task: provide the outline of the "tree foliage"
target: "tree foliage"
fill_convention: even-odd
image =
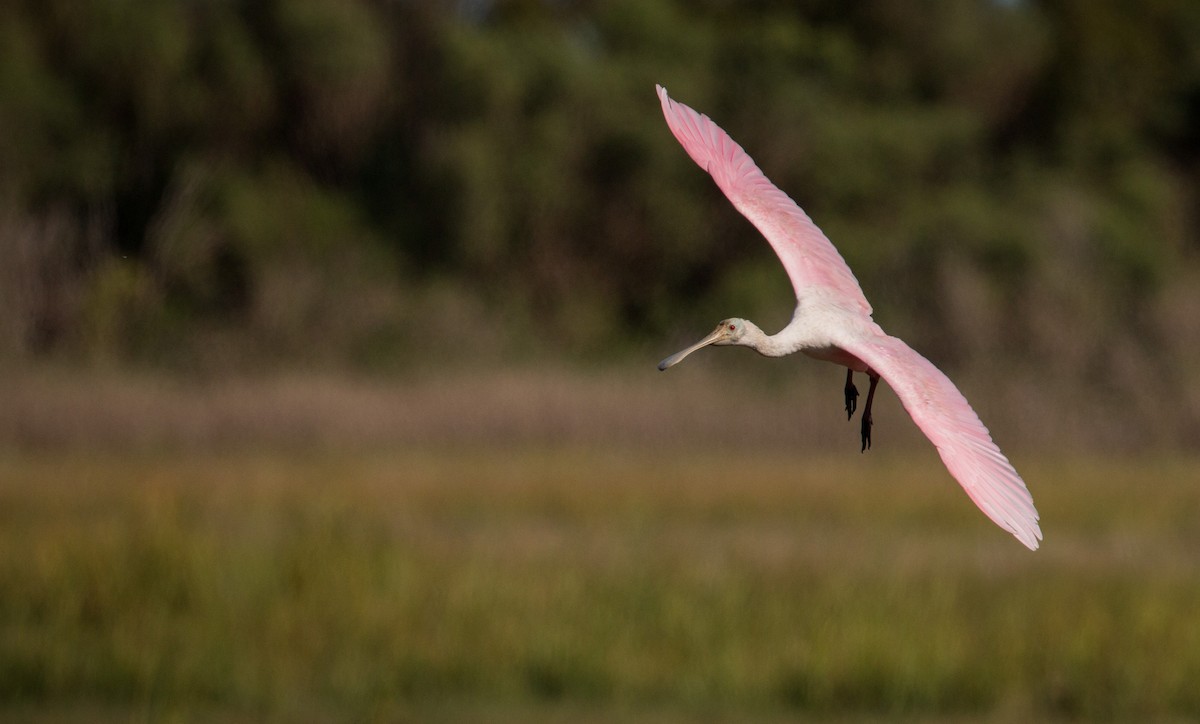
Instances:
[[[782,324],[790,312],[788,286],[770,253],[667,134],[652,89],[657,81],[722,124],[837,242],[885,321],[945,363],[1013,360],[1107,378],[1144,360],[1174,370],[1200,348],[1197,333],[1177,333],[1179,309],[1197,311],[1200,133],[1200,10],[1189,0],[1081,0],[828,3],[637,0],[590,1],[278,0],[11,0],[0,15],[0,352],[9,359],[72,358],[202,365],[302,359],[377,366],[464,335],[501,354],[510,340],[540,337],[551,352],[593,352],[622,339],[643,340],[734,313]]]

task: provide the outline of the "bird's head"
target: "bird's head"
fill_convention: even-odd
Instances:
[[[668,357],[660,362],[658,366],[659,370],[664,370],[678,363],[693,352],[710,345],[736,345],[741,344],[752,325],[746,320],[738,318],[730,318],[721,321],[710,334],[698,342]]]

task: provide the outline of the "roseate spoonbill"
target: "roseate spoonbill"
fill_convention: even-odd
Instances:
[[[961,393],[945,374],[899,339],[886,334],[872,319],[872,310],[848,265],[825,235],[790,197],[773,185],[744,150],[708,117],[670,98],[663,87],[656,86],[665,117],[671,131],[694,161],[708,172],[735,207],[766,237],[787,271],[798,300],[792,320],[779,333],[769,336],[753,323],[739,318],[724,319],[709,336],[661,361],[658,369],[665,370],[707,345],[736,345],[750,347],[764,356],[775,357],[797,352],[846,367],[845,408],[849,419],[856,410],[859,393],[853,383],[854,372],[866,373],[870,383],[861,419],[862,451],[871,447],[872,402],[881,377],[889,383],[916,424],[935,445],[946,467],[980,509],[993,521],[1034,551],[1042,538],[1038,515],[1027,487]]]

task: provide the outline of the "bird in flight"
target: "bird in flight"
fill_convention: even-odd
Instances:
[[[784,266],[796,293],[797,305],[791,321],[777,334],[769,335],[747,319],[725,318],[706,338],[664,359],[658,367],[663,371],[709,344],[747,346],[765,356],[776,357],[797,352],[846,367],[845,410],[849,419],[857,409],[859,393],[852,380],[855,372],[865,374],[870,382],[861,417],[862,451],[871,447],[872,406],[879,379],[887,380],[912,418],[937,449],[947,469],[983,513],[1033,551],[1042,538],[1037,511],[1027,487],[959,390],[944,373],[898,338],[887,335],[872,318],[872,310],[850,268],[827,237],[789,196],[775,186],[732,138],[705,115],[671,99],[663,86],[656,86],[668,127],[692,159],[710,174],[727,198],[767,239]]]

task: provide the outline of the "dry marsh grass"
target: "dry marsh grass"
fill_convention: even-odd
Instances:
[[[716,447],[822,451],[857,451],[857,421],[847,424],[842,409],[843,374],[830,365],[760,359],[748,353],[717,358],[712,363],[660,373],[652,366],[586,371],[551,366],[492,371],[453,370],[394,378],[357,378],[319,373],[189,379],[162,375],[46,368],[0,369],[0,449],[216,450],[239,449],[361,450],[404,447],[504,445],[651,449]],[[1198,450],[1195,431],[1169,414],[1153,424],[1105,405],[1103,396],[1091,395],[1090,403],[1046,392],[1044,385],[971,378],[958,381],[1002,447],[1009,452],[1052,452]],[[930,447],[886,388],[876,400],[876,443],[881,450],[926,450]]]
[[[1200,496],[1195,459],[1028,463],[1048,537],[1042,550],[1031,554],[974,510],[937,463],[936,456],[815,456],[794,453],[494,446],[343,453],[318,451],[223,452],[12,451],[0,457],[0,708],[17,718],[104,715],[191,719],[690,720],[749,720],[815,717],[1190,719],[1200,715],[1200,568]]]
[[[34,449],[77,448],[124,450],[203,450],[270,447],[289,449],[368,449],[381,447],[504,445],[511,444],[644,447],[713,445],[800,446],[815,448],[840,440],[854,450],[856,428],[836,425],[842,405],[841,380],[831,366],[810,381],[829,383],[813,390],[802,376],[791,386],[756,386],[746,378],[727,379],[703,372],[665,377],[649,364],[642,370],[571,372],[556,368],[478,373],[458,372],[389,380],[310,374],[194,380],[123,373],[24,370],[0,376],[0,446]],[[880,415],[897,419],[895,430],[901,436],[912,428],[894,400],[881,400]]]

